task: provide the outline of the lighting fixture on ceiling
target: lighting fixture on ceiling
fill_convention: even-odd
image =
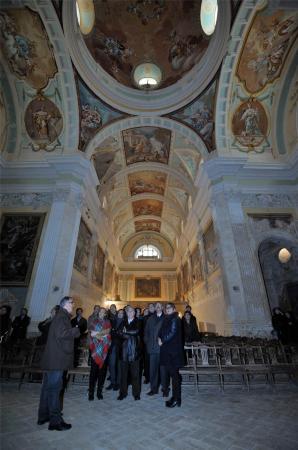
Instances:
[[[280,262],[284,264],[288,262],[289,261],[291,257],[291,253],[286,248],[282,248],[279,252],[278,254],[278,258]]]
[[[81,33],[85,35],[89,34],[92,30],[95,22],[95,13],[93,0],[77,0],[76,3],[76,10],[77,18]]]
[[[200,14],[200,19],[202,28],[204,33],[208,36],[212,35],[214,32],[216,27],[218,12],[218,1],[216,0],[202,0]]]
[[[162,80],[162,73],[160,68],[155,64],[151,62],[140,63],[134,70],[133,73],[133,80],[135,84],[139,89],[148,90],[152,90],[157,89],[160,84]]]

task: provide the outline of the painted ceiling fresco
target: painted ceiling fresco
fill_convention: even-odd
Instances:
[[[238,78],[244,85],[246,90],[251,94],[255,94],[264,88],[268,83],[272,83],[280,74],[289,49],[297,37],[298,23],[298,11],[288,11],[278,10],[272,11],[269,7],[258,13],[255,18],[245,44],[243,50],[239,63],[237,73]]]
[[[97,0],[95,4],[95,26],[92,32],[84,37],[86,45],[94,59],[113,77],[119,82],[130,87],[134,87],[132,80],[132,72],[135,66],[146,61],[153,61],[161,68],[163,75],[162,87],[166,87],[174,83],[200,62],[208,46],[209,40],[202,32],[199,19],[201,1],[179,0],[115,0],[111,1]]]
[[[58,72],[51,45],[46,32],[39,15],[28,8],[22,8],[20,9],[12,9],[0,11],[0,47],[9,65],[11,72],[18,78],[25,81],[33,88],[39,91],[45,88],[50,80]]]
[[[151,231],[160,232],[161,222],[153,219],[146,219],[148,220],[143,220],[135,221],[135,231],[138,232]]]
[[[145,199],[143,200],[139,200],[132,203],[133,212],[134,216],[149,215],[161,216],[162,214],[163,203],[160,201],[153,199]]]
[[[118,119],[125,117],[126,115],[115,110],[104,103],[89,90],[78,76],[78,88],[80,103],[80,134],[79,149],[84,151],[88,143],[102,127]]]
[[[276,144],[274,134],[275,127],[272,122],[276,120],[274,111],[277,93],[281,90],[279,83],[283,78],[283,74],[290,70],[288,66],[283,73],[283,68],[287,66],[286,60],[292,49],[295,41],[297,42],[298,28],[298,11],[293,8],[289,10],[290,2],[285,9],[281,9],[283,3],[269,2],[266,6],[255,13],[250,27],[245,37],[239,57],[235,75],[231,88],[229,110],[229,125],[231,133],[230,149],[249,154],[251,158],[263,153],[268,157],[275,153],[285,153],[284,145],[281,141]],[[290,114],[284,129],[284,134],[288,135]],[[288,86],[286,90],[282,88],[282,96],[286,95],[290,88]],[[284,120],[285,112],[284,110],[279,122]],[[293,56],[291,65],[295,64]],[[284,103],[280,98],[279,104]],[[288,149],[292,148],[288,143]],[[279,127],[280,132],[283,127]],[[281,134],[277,132],[277,137]]]
[[[128,175],[129,185],[130,191],[132,196],[139,194],[148,193],[164,195],[166,185],[167,175],[161,172],[149,171],[147,172],[143,171],[138,172],[134,173]]]
[[[215,101],[217,80],[215,80],[211,86],[198,98],[193,103],[171,115],[175,119],[185,123],[196,131],[204,141],[209,151],[213,150],[215,146],[214,137],[214,117]]]
[[[155,162],[167,164],[170,150],[171,132],[168,130],[155,127],[138,127],[140,128],[129,129],[122,132],[124,149],[127,165],[133,164],[139,162]]]

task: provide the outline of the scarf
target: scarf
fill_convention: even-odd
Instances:
[[[111,333],[106,335],[99,338],[90,336],[90,342],[89,346],[92,358],[99,367],[102,368],[104,364],[106,358],[111,344]],[[111,328],[110,320],[102,320],[96,317],[91,322],[90,326],[90,330],[100,332],[107,329]]]

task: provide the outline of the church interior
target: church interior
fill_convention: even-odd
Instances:
[[[64,295],[71,294],[88,315],[94,304],[146,306],[151,301],[174,301],[181,312],[187,302],[199,319],[201,331],[223,335],[269,335],[272,309],[279,306],[298,315],[297,116],[297,4],[292,1],[144,1],[26,1],[2,0],[1,5],[1,109],[0,122],[1,154],[1,247],[2,259],[1,300],[9,301],[15,314],[25,304],[32,319],[29,331],[35,333],[37,324]]]
[[[1,258],[0,305],[8,305],[14,318],[25,306],[31,319],[27,337],[37,337],[38,326],[63,297],[70,295],[88,318],[96,304],[108,308],[113,304],[119,309],[129,305],[143,309],[153,302],[173,302],[181,316],[190,305],[201,333],[211,337],[259,339],[275,339],[272,322],[273,308],[282,308],[298,324],[298,44],[298,3],[292,0],[3,0],[0,6],[0,64]],[[3,397],[6,449],[20,448],[11,432],[24,441],[24,450],[41,449],[41,441],[50,449],[164,449],[294,450],[297,446],[297,429],[290,412],[298,409],[296,380],[295,392],[273,393],[266,390],[237,396],[200,393],[200,410],[191,391],[183,392],[188,406],[165,416],[158,409],[163,399],[148,399],[140,406],[116,406],[110,391],[102,421],[107,430],[119,426],[108,440],[103,432],[96,429],[96,406],[84,405],[85,415],[76,407],[82,391],[72,385],[65,406],[77,428],[69,442],[50,439],[45,431],[35,430],[38,389],[32,384],[16,393],[16,388],[7,383]],[[91,444],[85,431],[89,426],[92,439],[101,439],[101,446]],[[177,436],[172,441],[164,430],[166,426]],[[157,422],[151,429],[153,403]],[[252,425],[253,441],[244,424]],[[141,417],[138,430],[134,426]]]

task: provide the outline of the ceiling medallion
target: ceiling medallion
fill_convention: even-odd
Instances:
[[[135,84],[139,89],[146,90],[152,90],[157,89],[160,84],[162,80],[162,72],[160,68],[155,64],[151,62],[146,62],[140,64],[136,66],[133,72],[133,80]]]

